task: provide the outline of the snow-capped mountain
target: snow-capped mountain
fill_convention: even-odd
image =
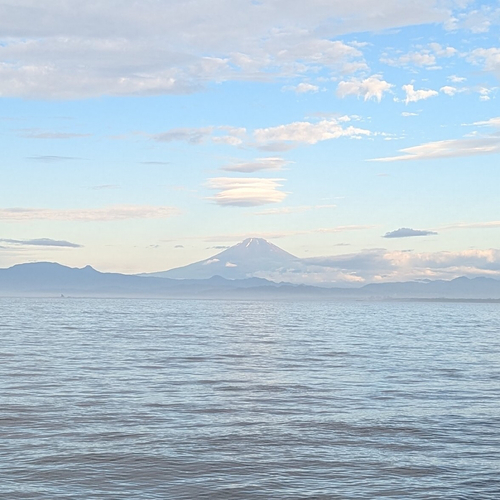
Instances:
[[[205,279],[217,275],[229,279],[242,279],[255,276],[259,273],[273,272],[293,267],[294,262],[299,262],[298,258],[261,238],[249,238],[209,258],[186,266],[173,269],[167,271],[147,274],[147,276],[180,279]]]

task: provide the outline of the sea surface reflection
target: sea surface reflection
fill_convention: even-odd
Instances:
[[[411,498],[416,499],[500,499],[500,305],[492,304],[335,302],[271,302],[65,299],[0,299],[0,431],[0,499],[19,499],[325,499]]]

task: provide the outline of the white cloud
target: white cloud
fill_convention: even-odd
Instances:
[[[473,125],[480,126],[500,127],[500,117],[495,117],[487,120],[483,121],[474,122]]]
[[[381,62],[398,67],[412,67],[414,66],[429,69],[438,69],[437,63],[437,58],[449,58],[457,54],[458,52],[454,47],[444,47],[437,43],[430,43],[425,48],[395,57],[390,57],[385,55],[381,58]]]
[[[500,137],[494,137],[457,139],[431,142],[420,145],[402,149],[399,151],[404,154],[397,156],[373,159],[368,161],[381,161],[385,162],[432,159],[451,158],[500,153]]]
[[[347,33],[373,31],[429,23],[447,23],[460,7],[459,2],[452,0],[445,6],[438,0],[395,0],[338,2],[286,0],[269,0],[265,2],[218,0],[195,0],[190,2],[145,0],[100,1],[60,0],[56,2],[41,2],[37,0],[18,0],[0,3],[0,30],[3,42],[0,46],[0,96],[65,99],[113,95],[181,94],[200,90],[208,83],[229,80],[262,80],[282,76],[297,76],[323,68],[336,72],[351,72],[366,68],[359,44],[348,45],[334,38]]]
[[[416,116],[420,115],[418,113],[408,112],[402,112],[401,115],[401,116],[405,117]]]
[[[214,259],[210,259],[204,262],[203,261],[203,265],[208,265],[219,262],[219,259],[215,258]]]
[[[481,6],[479,9],[474,9],[468,12],[459,15],[457,25],[462,29],[468,30],[474,34],[487,33],[493,24],[498,24],[500,20],[500,9],[495,9],[493,5],[486,4]]]
[[[240,162],[227,165],[221,168],[221,170],[228,171],[240,172],[249,173],[266,170],[274,171],[277,170],[281,170],[290,162],[279,157],[267,157],[265,158],[258,158],[252,161],[246,162]]]
[[[283,179],[253,178],[233,178],[223,177],[209,179],[208,184],[208,188],[219,191],[216,195],[210,198],[218,204],[225,206],[240,206],[245,207],[262,205],[281,202],[286,198],[286,194],[278,189],[282,184]]]
[[[178,209],[172,207],[156,206],[122,205],[99,208],[77,209],[18,208],[0,208],[0,221],[9,222],[23,222],[35,220],[74,221],[90,222],[97,221],[111,221],[135,219],[163,219],[179,214]]]
[[[283,87],[283,90],[289,90],[294,91],[299,94],[308,93],[317,93],[319,90],[319,86],[308,83],[303,82],[295,86],[287,86]]]
[[[428,51],[423,52],[412,52],[401,56],[395,59],[388,58],[384,58],[380,61],[393,66],[405,66],[412,65],[420,67],[429,66],[435,66],[437,62],[436,61],[436,57]]]
[[[452,75],[448,77],[448,80],[452,82],[453,83],[461,83],[466,81],[466,79],[465,77],[461,77],[454,75]]]
[[[369,100],[373,98],[380,102],[384,93],[390,91],[393,85],[381,79],[381,75],[374,75],[363,80],[352,79],[349,81],[340,81],[337,88],[337,95],[342,98],[351,95],[363,97],[365,101]]]
[[[432,279],[451,279],[461,276],[468,276],[489,275],[493,277],[500,277],[500,250],[496,249],[478,250],[470,250],[450,252],[445,251],[437,252],[420,253],[404,251],[389,251],[385,249],[374,249],[357,253],[326,257],[318,257],[303,260],[310,266],[303,271],[303,275],[311,281],[354,281],[353,277],[364,282],[377,282],[402,281],[425,278]],[[341,279],[342,275],[350,276],[349,280]]]
[[[335,139],[342,137],[350,137],[358,138],[371,135],[370,131],[351,126],[343,127],[340,120],[335,118],[329,118],[316,123],[308,122],[294,122],[289,124],[266,128],[258,129],[254,131],[254,137],[258,143],[280,143],[287,142],[296,143],[315,144],[320,141]]]
[[[495,47],[490,49],[479,48],[471,51],[467,57],[468,61],[476,65],[483,65],[484,70],[492,72],[496,74],[500,79],[500,48]]]
[[[440,88],[440,91],[447,95],[451,97],[455,95],[460,90],[455,87],[449,86],[444,86]]]
[[[429,47],[437,56],[447,58],[451,57],[457,54],[458,53],[457,49],[454,48],[450,46],[444,47],[438,43],[429,43]]]
[[[411,102],[416,102],[427,99],[434,96],[438,96],[438,92],[433,90],[415,90],[412,84],[404,85],[402,87],[406,94],[405,103],[407,104]]]

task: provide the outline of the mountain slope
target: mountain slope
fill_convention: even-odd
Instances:
[[[143,276],[180,279],[206,279],[216,275],[229,279],[243,279],[253,276],[257,273],[275,271],[292,267],[293,262],[299,262],[298,258],[261,238],[248,238],[242,242],[227,249],[207,259],[185,266],[162,272],[151,273]]]

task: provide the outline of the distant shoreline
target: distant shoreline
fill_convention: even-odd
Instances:
[[[387,297],[383,298],[379,297],[341,297],[337,296],[333,297],[323,296],[319,297],[303,296],[276,296],[272,297],[266,296],[258,297],[254,296],[250,297],[238,296],[197,296],[147,295],[142,296],[132,295],[101,295],[97,294],[89,295],[66,295],[62,297],[59,295],[44,294],[22,295],[4,295],[0,294],[0,299],[31,299],[68,300],[108,299],[111,300],[168,300],[197,301],[265,302],[354,302],[377,303],[389,303],[393,302],[402,303],[412,302],[435,303],[485,303],[500,304],[500,299],[450,298],[395,298]]]

